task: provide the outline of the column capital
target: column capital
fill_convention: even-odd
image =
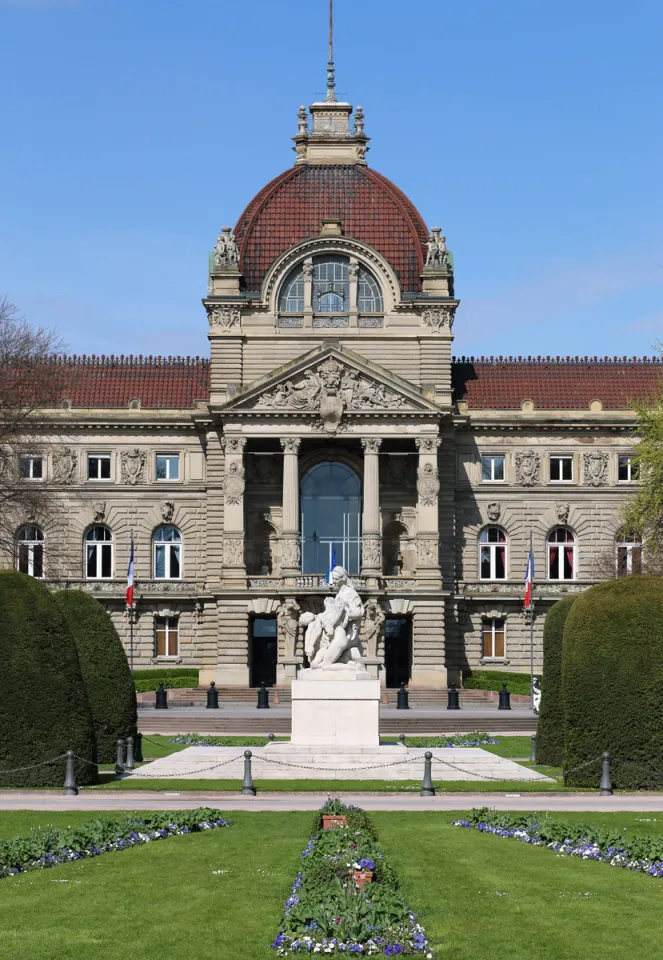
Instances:
[[[361,441],[362,446],[365,453],[378,454],[382,443],[382,438],[362,438]]]
[[[301,444],[301,438],[291,438],[280,438],[280,444],[285,454],[297,454]]]
[[[416,447],[420,453],[428,453],[435,454],[441,443],[441,440],[437,437],[421,437],[415,439]]]
[[[240,436],[223,435],[221,438],[221,445],[225,453],[232,454],[242,454],[245,448],[247,442],[247,438]]]

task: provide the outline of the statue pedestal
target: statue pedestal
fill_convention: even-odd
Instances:
[[[367,674],[348,677],[346,672],[316,670],[307,673],[306,679],[297,679],[292,682],[292,722],[291,743],[296,746],[379,747],[379,709],[381,693],[379,680],[370,678]]]
[[[284,657],[279,663],[277,667],[277,684],[286,684],[296,679],[298,668],[302,665],[299,658],[292,658]]]

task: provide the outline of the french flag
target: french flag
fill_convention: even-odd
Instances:
[[[524,606],[529,609],[532,605],[532,597],[534,573],[534,558],[532,542],[532,538],[530,538],[530,548],[528,556],[527,567],[525,579],[525,589]]]
[[[134,599],[134,542],[132,536],[130,558],[127,575],[126,603],[128,607],[133,607]]]

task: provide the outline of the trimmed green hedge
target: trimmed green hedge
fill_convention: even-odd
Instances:
[[[543,637],[543,668],[541,704],[536,739],[536,755],[539,763],[555,766],[562,766],[564,762],[564,706],[562,686],[562,640],[565,622],[576,597],[567,597],[555,603],[546,616]]]
[[[568,615],[564,629],[562,678],[565,713],[565,767],[568,771],[596,758],[605,750],[610,751],[612,783],[621,788],[663,788],[663,577],[628,577],[595,586],[578,597]],[[565,782],[571,785],[597,788],[600,777],[600,761],[566,775]]]
[[[181,677],[194,677],[198,686],[199,669],[194,667],[174,668],[158,666],[153,669],[134,669],[133,674],[134,680],[152,680],[155,676],[162,679],[166,678]]]
[[[135,737],[137,728],[136,693],[123,645],[109,615],[96,599],[78,590],[64,590],[55,594],[55,600],[65,617],[77,648],[81,669],[94,724],[99,763],[111,763],[115,760],[117,738]]]
[[[469,689],[477,689],[493,691],[501,691],[502,683],[506,680],[508,689],[511,693],[519,695],[530,695],[530,675],[516,672],[479,670],[463,677],[463,687]]]
[[[136,692],[140,693],[145,692],[156,691],[159,686],[159,682],[162,681],[165,689],[190,689],[198,687],[198,676],[196,672],[195,676],[175,677],[172,678],[163,674],[156,674],[154,679],[135,680],[134,684]]]
[[[71,748],[78,756],[87,760],[96,760],[96,745],[92,718],[75,643],[61,609],[45,586],[34,578],[11,571],[2,571],[0,577],[0,770],[28,766],[49,760]],[[0,785],[17,787],[63,786],[65,765],[63,761],[0,776]],[[90,785],[96,781],[96,767],[77,761],[75,767],[77,782]]]

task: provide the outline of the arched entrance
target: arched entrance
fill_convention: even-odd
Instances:
[[[361,482],[354,470],[340,462],[323,462],[309,469],[301,479],[301,511],[302,573],[307,574],[327,574],[333,562],[344,567],[352,574],[358,574],[360,569]]]

